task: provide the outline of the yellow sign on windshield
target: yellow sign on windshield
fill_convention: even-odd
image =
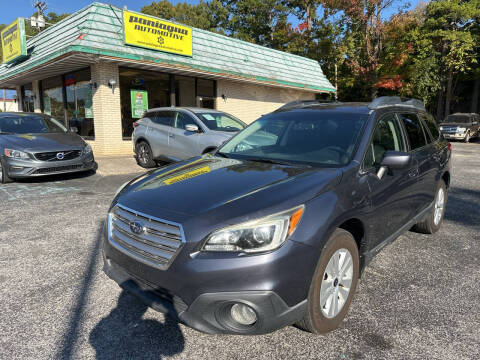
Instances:
[[[26,44],[25,26],[23,18],[19,18],[6,27],[0,34],[2,49],[3,62],[6,63],[11,62],[19,58],[27,55]]]
[[[192,56],[192,28],[163,20],[153,17],[125,10],[123,10],[124,36],[126,44],[138,46],[156,50],[179,54],[181,55]]]

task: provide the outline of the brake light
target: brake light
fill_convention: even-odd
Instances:
[[[134,122],[133,125],[134,129],[135,128],[139,126],[139,123],[138,122]]]
[[[451,151],[452,151],[452,146],[450,142],[448,144],[448,150]]]

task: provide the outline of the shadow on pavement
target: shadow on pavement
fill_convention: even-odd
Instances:
[[[163,356],[171,356],[179,353],[183,351],[185,342],[183,334],[177,322],[166,315],[163,323],[154,320],[141,318],[149,307],[123,290],[118,299],[117,307],[111,311],[109,315],[101,320],[90,333],[89,340],[91,344],[95,349],[97,359],[112,359],[123,358],[127,359],[146,358],[155,358],[159,359]]]
[[[478,205],[480,202],[480,191],[463,188],[452,187],[449,194],[445,216],[445,219],[457,223],[467,226],[476,227],[480,227],[480,217],[478,211]]]

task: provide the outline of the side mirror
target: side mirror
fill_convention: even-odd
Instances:
[[[191,132],[198,132],[199,130],[198,126],[194,124],[188,124],[185,126],[185,130]]]
[[[74,133],[78,133],[78,128],[76,127],[70,127],[70,131]]]
[[[377,177],[380,179],[382,178],[388,169],[400,169],[408,167],[411,163],[412,159],[411,155],[406,152],[396,151],[386,151],[384,155],[380,164],[380,167],[377,173]]]

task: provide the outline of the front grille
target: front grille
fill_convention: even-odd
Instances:
[[[78,158],[81,154],[82,150],[70,150],[66,151],[62,151],[48,152],[36,153],[34,154],[35,158],[41,161],[59,161],[72,160]],[[60,157],[56,155],[61,154]]]
[[[37,169],[34,173],[35,174],[46,174],[60,172],[70,171],[79,169],[83,167],[82,163],[77,165],[61,166],[54,167],[44,168]]]
[[[121,205],[116,205],[110,214],[109,223],[109,240],[112,245],[127,255],[147,264],[163,270],[168,268],[182,247],[183,235],[181,225],[162,220],[127,208]],[[132,230],[133,224],[140,225],[142,230],[136,233]]]
[[[448,126],[450,127],[445,126],[443,127],[442,128],[442,132],[451,133],[456,133],[457,129],[457,126]]]

